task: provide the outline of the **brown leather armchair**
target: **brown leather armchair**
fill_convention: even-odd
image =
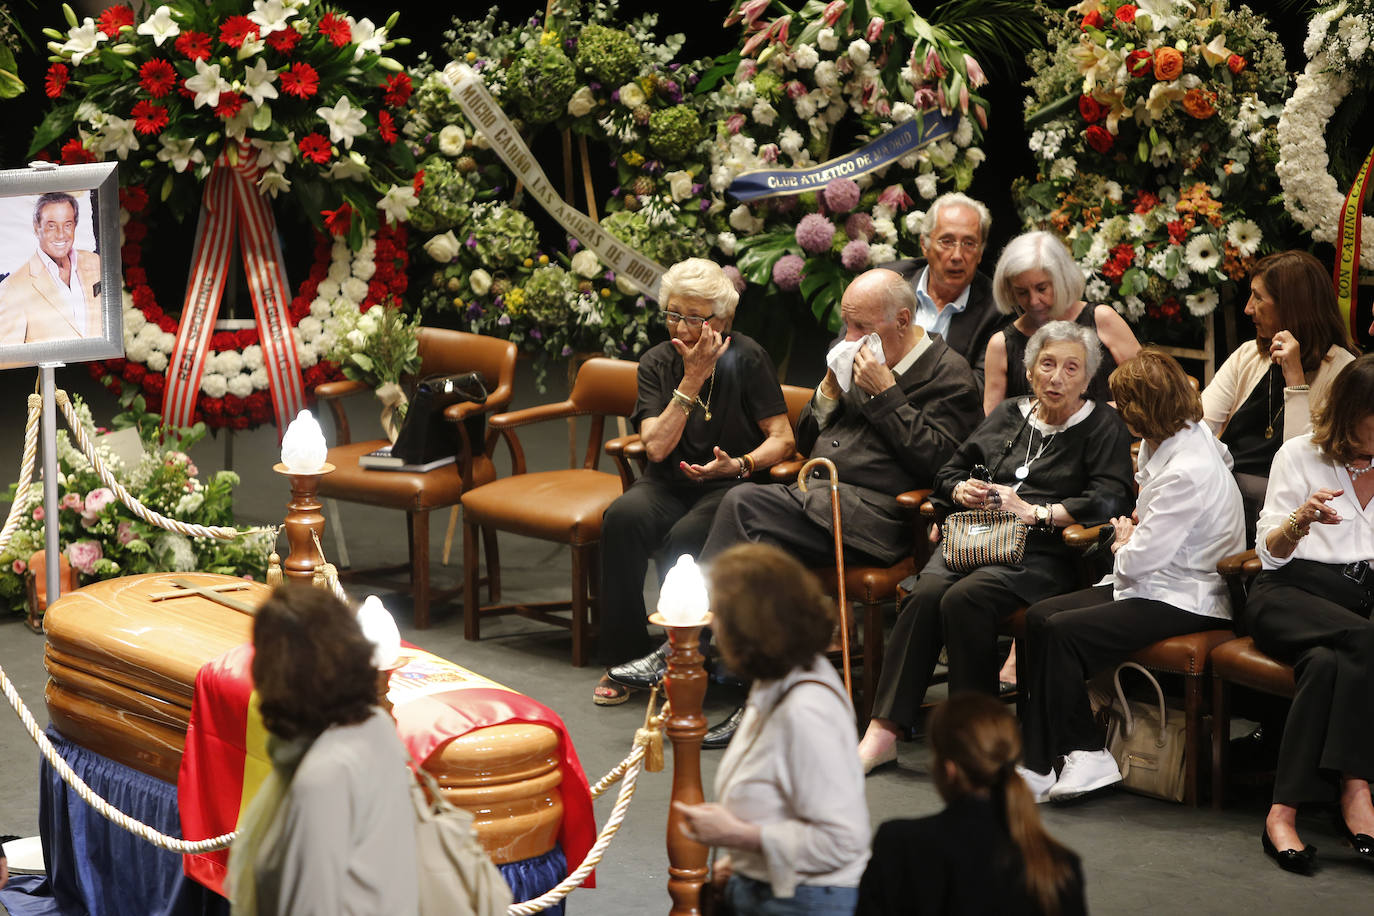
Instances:
[[[496,477],[489,451],[495,435],[489,434],[486,442],[469,442],[463,420],[479,413],[491,413],[507,407],[512,395],[517,353],[516,345],[510,341],[447,329],[419,328],[420,376],[475,371],[482,373],[490,389],[485,404],[461,403],[446,408],[445,416],[458,430],[460,449],[456,463],[424,473],[360,468],[358,457],[389,444],[384,438],[354,443],[342,399],[349,394],[371,390],[365,383],[346,380],[317,385],[315,395],[331,409],[339,442],[328,451],[328,460],[337,469],[320,479],[319,496],[406,511],[407,517],[409,564],[345,572],[345,578],[370,579],[409,568],[416,628],[428,628],[430,601],[442,601],[459,591],[455,588],[431,595],[429,561],[429,512],[458,504],[461,493]]]
[[[590,654],[590,642],[599,619],[595,590],[598,571],[597,556],[603,513],[633,479],[623,456],[616,456],[623,472],[609,473],[598,470],[606,416],[631,416],[637,397],[637,362],[594,357],[580,367],[568,400],[492,416],[489,423],[493,434],[504,438],[510,450],[513,475],[480,485],[463,494],[464,600],[465,638],[479,639],[481,617],[514,613],[571,629],[573,665],[585,666]],[[487,577],[492,605],[479,605],[478,530],[499,530],[570,545],[572,552],[572,595],[568,601],[497,605],[500,598],[499,560],[493,537],[487,541]],[[583,466],[566,470],[528,472],[516,429],[533,423],[580,416],[592,417]],[[550,612],[571,610],[571,619]]]

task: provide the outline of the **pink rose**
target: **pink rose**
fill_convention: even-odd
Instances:
[[[42,506],[35,508],[32,513],[32,516],[35,521],[42,521],[45,516],[45,512]]]
[[[132,541],[137,539],[138,535],[133,531],[131,522],[127,521],[119,522],[116,535],[118,543],[122,545],[126,545]]]
[[[83,509],[83,501],[79,493],[64,493],[60,501],[60,508],[69,510],[80,511]]]
[[[67,557],[73,568],[86,575],[93,575],[95,565],[103,556],[99,542],[94,540],[82,540],[70,544],[67,549]]]
[[[115,501],[115,495],[111,490],[105,487],[99,487],[89,492],[85,499],[84,516],[92,517],[97,515],[107,506]]]
[[[12,569],[15,574],[22,575],[27,569],[27,565],[22,559],[15,559],[12,564]]]

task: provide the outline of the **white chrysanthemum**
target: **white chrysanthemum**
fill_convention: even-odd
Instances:
[[[169,362],[169,357],[165,354],[157,351],[153,351],[148,353],[144,361],[146,366],[150,371],[157,372],[161,372],[165,370]]]
[[[1049,175],[1052,180],[1067,180],[1073,178],[1076,172],[1077,166],[1076,160],[1072,157],[1063,157],[1054,161],[1051,165]]]
[[[255,369],[251,374],[250,378],[255,389],[261,390],[269,387],[269,380],[265,368]],[[308,367],[309,364],[302,362],[302,365]],[[318,356],[316,356],[316,361],[318,360]]]
[[[953,142],[960,147],[966,147],[970,145],[973,139],[973,127],[971,119],[965,117],[961,117],[955,131],[953,138]]]
[[[935,199],[938,190],[937,177],[932,173],[926,173],[918,176],[915,180],[915,185],[920,196],[928,200]]]
[[[341,283],[351,275],[350,266],[347,260],[336,260],[332,261],[328,269],[327,275],[327,279],[335,281],[337,283]]]
[[[366,299],[368,291],[368,285],[363,281],[355,277],[350,276],[341,282],[341,295],[346,299],[356,304],[360,304]]]
[[[1239,252],[1244,257],[1249,257],[1257,251],[1262,239],[1262,234],[1258,226],[1254,221],[1247,219],[1233,221],[1227,228],[1227,239]]]
[[[249,374],[239,373],[228,378],[226,387],[229,394],[242,398],[249,396],[252,392],[253,388]]]
[[[242,371],[244,363],[241,353],[236,350],[225,350],[218,353],[213,362],[214,371],[230,377]]]
[[[805,141],[803,137],[799,132],[789,126],[779,135],[778,144],[779,149],[790,157],[795,157],[804,145]]]
[[[1088,302],[1103,302],[1110,293],[1110,287],[1104,280],[1095,276],[1086,284],[1085,295]]]
[[[319,353],[316,345],[312,343],[303,343],[298,348],[298,357],[301,367],[308,368],[316,364],[319,360]]]
[[[797,47],[792,56],[792,61],[796,68],[801,69],[810,69],[815,67],[819,61],[819,55],[814,45],[808,44],[804,44]]]
[[[365,282],[371,280],[376,271],[375,259],[359,257],[355,258],[351,266],[351,272],[353,276]]]
[[[124,312],[124,332],[126,336],[140,332],[148,323],[142,312],[135,308],[126,308]]]
[[[175,346],[176,336],[170,332],[160,332],[154,345],[155,349],[168,354],[172,353]]]
[[[1185,250],[1185,258],[1189,269],[1195,272],[1204,272],[1217,266],[1221,259],[1221,254],[1213,238],[1209,235],[1205,234],[1196,237],[1189,242]]]
[[[321,296],[317,296],[311,303],[310,310],[311,315],[322,320],[327,317],[332,313],[332,308],[330,302]]]
[[[131,343],[126,344],[126,357],[130,360],[137,363],[146,363],[151,352],[153,352],[148,344],[144,341],[136,339]]]
[[[246,347],[243,351],[244,364],[251,372],[265,367],[265,361],[263,355],[262,347],[257,344]]]
[[[201,391],[211,398],[221,398],[227,393],[227,382],[226,377],[218,373],[207,372],[202,376]]]
[[[336,279],[328,277],[317,286],[317,296],[331,302],[339,296],[341,279]]]
[[[897,236],[897,230],[891,216],[877,216],[879,208],[875,207],[874,212],[875,216],[873,221],[874,237],[884,243],[895,244]]]
[[[1137,320],[1145,315],[1146,307],[1144,301],[1135,295],[1126,297],[1124,304],[1124,313],[1130,320]],[[1120,305],[1114,303],[1114,307],[1120,312],[1123,311]]]

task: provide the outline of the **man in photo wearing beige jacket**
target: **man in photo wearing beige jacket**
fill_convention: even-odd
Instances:
[[[0,345],[8,345],[101,336],[103,325],[100,291],[101,275],[100,256],[94,252],[76,250],[74,246],[79,210],[77,199],[67,192],[49,192],[40,196],[35,206],[33,225],[38,247],[31,258],[0,283]]]

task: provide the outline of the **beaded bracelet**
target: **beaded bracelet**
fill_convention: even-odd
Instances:
[[[1295,545],[1305,536],[1309,533],[1308,526],[1303,526],[1298,523],[1298,510],[1293,510],[1289,515],[1282,530],[1282,535]]]

